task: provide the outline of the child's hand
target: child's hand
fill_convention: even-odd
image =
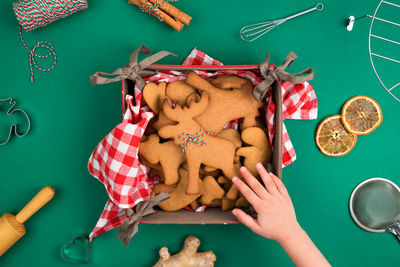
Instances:
[[[273,174],[269,174],[259,162],[256,167],[265,185],[265,187],[255,178],[251,175],[247,169],[243,167],[240,169],[241,173],[248,185],[236,177],[232,179],[233,183],[238,187],[240,191],[254,208],[258,215],[256,220],[239,209],[235,209],[231,212],[244,224],[256,233],[267,238],[275,240],[279,243],[288,254],[296,266],[301,267],[305,266],[326,267],[330,265],[306,233],[300,226],[297,221],[293,205],[288,193],[282,181]]]
[[[258,215],[256,220],[239,209],[235,209],[232,211],[239,221],[250,228],[254,232],[267,238],[275,240],[281,243],[297,233],[301,233],[302,229],[299,225],[297,221],[293,204],[285,187],[281,180],[271,173],[268,173],[259,162],[256,167],[261,177],[265,187],[254,177],[250,173],[245,167],[241,167],[240,171],[248,185],[236,177],[232,179],[233,183],[238,187],[240,191],[254,208]]]

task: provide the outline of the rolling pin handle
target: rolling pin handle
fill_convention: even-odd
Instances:
[[[54,194],[54,189],[48,186],[46,186],[23,208],[16,216],[16,220],[22,224],[34,214],[42,207],[53,198]]]

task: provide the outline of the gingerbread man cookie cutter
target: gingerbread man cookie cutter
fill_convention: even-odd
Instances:
[[[2,106],[4,102],[8,102],[10,106],[7,111],[5,115],[10,116],[19,112],[23,114],[25,117],[27,121],[27,129],[23,132],[25,133],[21,133],[16,129],[18,129],[18,125],[14,123],[10,126],[8,136],[5,141],[0,140],[0,146],[3,145],[7,144],[11,139],[13,134],[18,137],[22,137],[26,135],[30,131],[31,125],[30,119],[26,112],[21,109],[14,109],[15,105],[16,105],[16,101],[11,98],[3,98],[5,99],[0,99],[0,111],[2,110]]]

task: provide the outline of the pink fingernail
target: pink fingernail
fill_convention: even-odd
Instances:
[[[232,182],[236,182],[238,178],[237,177],[233,177],[232,180]]]
[[[261,163],[257,163],[256,166],[258,168],[263,168],[263,165]]]

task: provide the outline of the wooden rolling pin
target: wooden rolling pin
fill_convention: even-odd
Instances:
[[[54,189],[48,186],[42,189],[16,216],[12,214],[8,213],[3,214],[0,218],[0,257],[15,243],[26,233],[24,225],[24,222],[28,219],[34,214],[49,201],[53,198],[54,194]]]

